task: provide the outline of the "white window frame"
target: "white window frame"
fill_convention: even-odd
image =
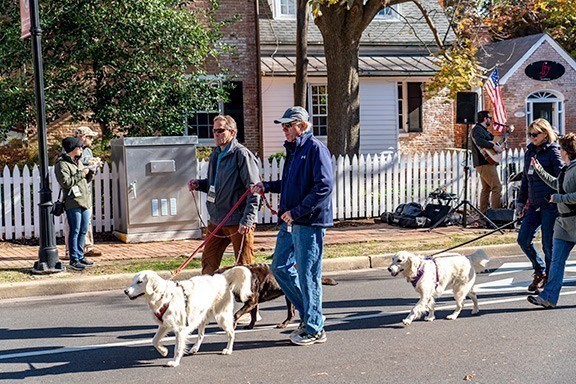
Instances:
[[[564,96],[555,90],[544,89],[542,90],[534,91],[527,96],[526,101],[526,119],[527,127],[534,120],[533,111],[533,103],[552,103],[552,119],[551,124],[558,132],[561,135],[565,134],[565,120],[564,103],[565,99]]]
[[[377,13],[374,19],[374,20],[381,21],[400,21],[400,4],[396,4],[394,5],[388,6]]]
[[[273,0],[273,10],[275,19],[285,19],[296,20],[297,6],[296,0]],[[282,7],[282,2],[286,3],[289,8],[291,3],[293,6],[293,13],[288,12],[283,12]]]
[[[328,107],[327,102],[328,102],[327,85],[326,83],[308,83],[308,110],[310,115],[310,119],[313,124],[314,135],[319,138],[327,138],[328,111]],[[325,96],[326,103],[316,104],[313,102],[314,96]],[[314,123],[315,118],[325,118],[326,124],[320,126]],[[326,135],[322,135],[315,133],[319,130],[321,126],[326,126]],[[326,93],[318,93],[318,90],[314,89],[317,87],[324,87]],[[320,106],[327,112],[323,113],[318,113],[317,110]]]
[[[397,88],[401,85],[402,89],[402,97],[401,99],[397,93],[397,100],[401,105],[401,111],[398,111],[398,120],[402,127],[398,126],[399,134],[402,135],[407,135],[412,132],[409,131],[408,122],[408,83],[422,83],[423,86],[426,82],[426,79],[422,78],[414,77],[416,78],[410,78],[407,80],[399,80],[396,82]],[[422,108],[424,104],[424,92],[422,92]],[[421,122],[424,126],[424,115],[420,118],[423,120]],[[422,125],[422,131],[424,128]]]

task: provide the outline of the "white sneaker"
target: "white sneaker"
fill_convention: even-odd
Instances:
[[[240,324],[250,324],[251,320],[251,316],[250,312],[244,314],[238,319],[237,323]],[[261,315],[260,314],[258,310],[256,316],[256,321],[261,321],[262,319]]]

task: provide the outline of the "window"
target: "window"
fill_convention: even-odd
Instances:
[[[308,111],[310,111],[311,119],[313,126],[313,132],[315,136],[327,136],[327,113],[328,115],[327,98],[328,98],[326,85],[313,85],[313,84],[308,87],[309,103]]]
[[[283,18],[296,19],[296,0],[274,0],[274,10],[275,18]]]
[[[185,135],[194,135],[198,137],[198,139],[211,139],[213,136],[211,130],[214,117],[220,114],[220,104],[215,110],[207,111],[193,111],[187,112],[186,116]]]
[[[399,5],[397,4],[395,5],[389,6],[385,8],[378,12],[375,18],[375,20],[399,20],[400,18],[399,9]]]
[[[197,135],[201,145],[213,145],[213,140],[212,127],[214,117],[220,114],[224,114],[232,116],[236,122],[238,130],[237,135],[238,142],[244,142],[244,126],[243,103],[243,91],[242,82],[230,82],[231,86],[228,93],[228,102],[221,101],[211,109],[199,111],[187,111],[185,118],[185,126],[184,135]]]
[[[422,132],[422,105],[423,101],[422,92],[422,82],[398,82],[398,113],[399,129],[401,133],[406,132]]]

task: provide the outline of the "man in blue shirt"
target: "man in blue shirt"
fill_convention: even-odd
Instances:
[[[278,214],[280,226],[271,268],[274,275],[287,298],[293,303],[300,314],[301,322],[299,326],[290,336],[291,343],[298,345],[309,345],[326,342],[322,309],[322,288],[321,281],[323,242],[326,228],[333,225],[332,201],[333,173],[331,156],[326,146],[313,136],[311,125],[307,111],[301,107],[291,107],[274,123],[281,124],[285,137],[286,159],[281,180],[258,183],[253,188],[254,192],[269,192],[281,194]]]

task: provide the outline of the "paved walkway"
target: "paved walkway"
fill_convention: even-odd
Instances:
[[[449,235],[468,233],[482,233],[486,231],[470,228],[464,229],[457,226],[438,228],[431,231],[427,229],[407,229],[391,226],[387,224],[347,223],[343,226],[328,229],[325,240],[326,244],[359,243],[369,241],[389,241],[409,238],[417,242],[435,238],[439,238]],[[154,242],[146,243],[126,244],[119,241],[114,242],[96,243],[95,249],[102,252],[102,256],[93,259],[98,262],[111,262],[133,259],[169,258],[189,255],[201,244],[202,240],[186,240],[182,241]],[[5,241],[0,241],[0,269],[32,268],[34,263],[38,258],[38,246],[20,245]],[[277,230],[263,230],[258,228],[255,235],[255,249],[272,252],[274,248]],[[66,254],[64,245],[57,245],[60,257]]]

